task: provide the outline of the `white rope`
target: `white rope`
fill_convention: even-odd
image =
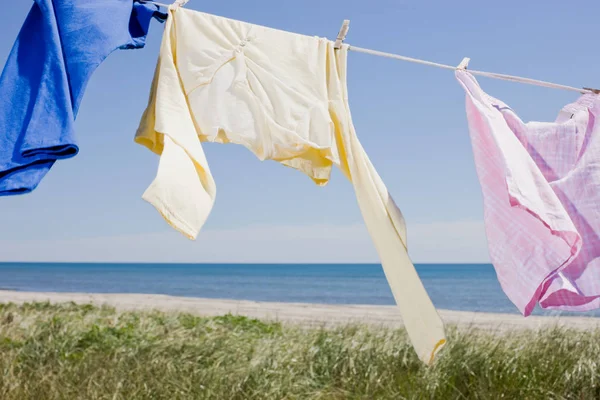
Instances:
[[[472,70],[468,70],[471,74],[483,76],[491,78],[516,82],[551,88],[567,90],[582,93],[596,93],[600,94],[600,91],[584,88],[578,88],[544,81],[521,77],[503,74],[487,72]],[[459,67],[432,62],[380,51],[372,50],[353,46],[349,46],[349,50],[362,53],[411,62],[451,70],[457,70]]]
[[[149,3],[157,5],[163,7],[167,8],[174,7],[175,9],[179,7],[183,6],[189,2],[189,0],[175,0],[174,3],[170,4],[166,4],[158,2],[151,0],[138,0],[144,3]]]
[[[550,88],[566,90],[581,93],[593,93],[600,94],[600,90],[585,88],[578,88],[544,81],[521,77],[504,74],[479,71],[473,70],[468,70],[472,74],[497,79],[539,86]],[[447,65],[389,53],[353,46],[349,46],[349,50],[362,53],[400,60],[451,70],[463,69],[463,66],[457,66]],[[189,2],[189,0],[175,0],[173,4],[169,5],[149,0],[140,0],[140,1],[154,4],[168,8],[172,7],[177,8],[183,6]],[[344,24],[337,39],[340,43],[344,39],[348,29],[348,25],[349,21],[344,21]]]

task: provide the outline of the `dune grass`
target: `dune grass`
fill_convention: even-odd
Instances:
[[[484,332],[450,330],[449,344],[433,368],[425,368],[415,357],[404,331],[353,325],[337,329],[301,328],[228,315],[214,318],[204,318],[186,314],[151,312],[117,312],[113,309],[71,304],[57,305],[36,303],[21,305],[0,305],[0,400],[45,399],[437,399],[600,399],[600,333],[560,329],[495,336]]]

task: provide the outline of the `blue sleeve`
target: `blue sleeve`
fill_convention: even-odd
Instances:
[[[78,151],[74,130],[74,122],[88,81],[97,66],[112,52],[117,49],[143,48],[151,19],[165,20],[166,15],[158,13],[155,5],[143,4],[129,0],[36,0],[16,40],[0,78],[0,196],[27,193],[35,189],[56,160],[73,157]]]

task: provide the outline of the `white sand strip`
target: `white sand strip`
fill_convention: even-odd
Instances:
[[[352,305],[341,305],[265,302],[179,297],[149,294],[97,294],[75,293],[51,293],[6,291],[0,290],[0,303],[50,302],[55,303],[74,302],[80,304],[107,305],[121,311],[136,310],[151,310],[185,312],[205,316],[215,316],[229,313],[267,320],[272,320],[309,326],[328,326],[355,322],[372,325],[399,327],[403,324],[396,306]],[[440,315],[446,324],[456,325],[462,328],[475,328],[503,332],[508,330],[545,328],[557,325],[580,329],[600,329],[600,318],[582,317],[544,317],[532,316],[525,318],[517,314],[502,314],[439,310]]]

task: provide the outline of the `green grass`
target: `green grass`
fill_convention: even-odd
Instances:
[[[404,331],[354,326],[332,329],[304,329],[229,315],[215,318],[203,318],[187,314],[148,312],[119,313],[112,309],[68,304],[59,306],[38,303],[21,305],[0,305],[0,400],[45,399],[361,399],[600,399],[600,332],[584,332],[561,329],[496,336],[487,333],[450,330],[448,343],[434,367],[426,368],[417,360]]]

